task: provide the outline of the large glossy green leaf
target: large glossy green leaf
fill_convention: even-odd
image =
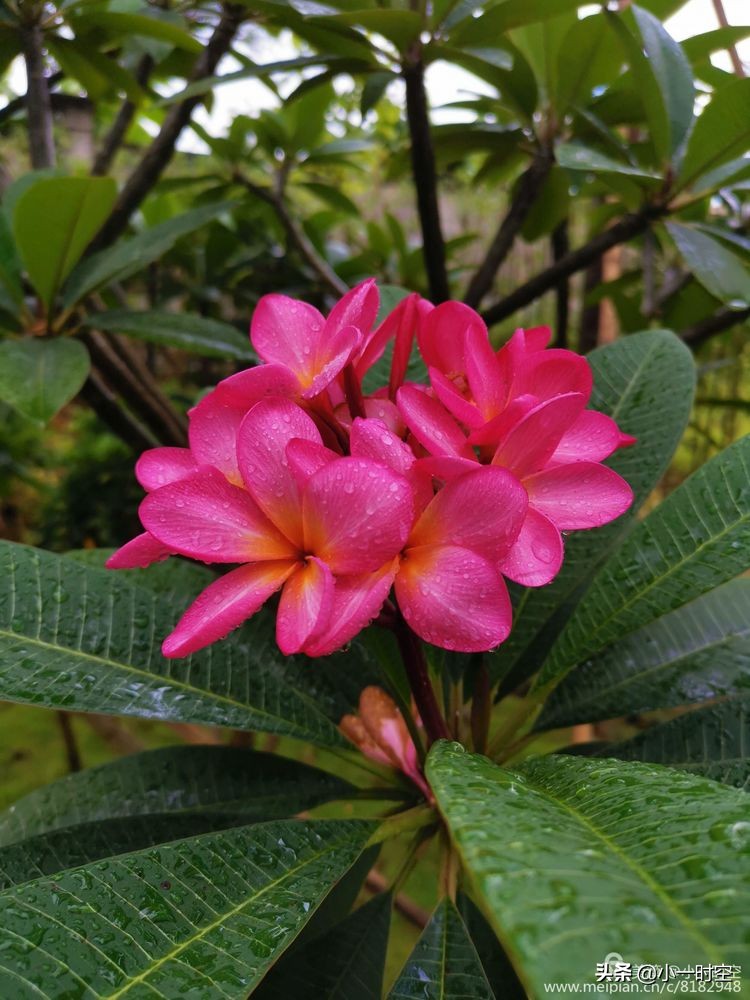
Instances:
[[[45,424],[68,402],[76,395],[88,375],[90,364],[88,353],[84,345],[77,341],[59,338],[51,339],[26,338],[19,340],[8,340],[0,344],[0,398],[26,417],[40,425]]]
[[[14,210],[12,227],[19,253],[31,281],[45,306],[49,308],[57,291],[107,217],[116,197],[116,183],[110,178],[63,177],[41,179],[29,187],[18,200]]]
[[[563,167],[573,170],[590,171],[596,173],[614,173],[654,181],[659,179],[659,175],[617,160],[596,150],[585,146],[578,142],[560,143],[556,150],[556,160]]]
[[[159,995],[165,998],[224,996],[244,1000],[269,967],[286,950],[337,881],[346,873],[362,850],[373,825],[361,822],[293,822],[285,821],[228,830],[109,859],[11,888],[0,894],[0,923],[3,927],[0,954],[0,993],[4,996],[86,996],[114,998]]]
[[[326,680],[316,676],[309,666],[281,656],[274,644],[272,616],[258,615],[242,631],[196,655],[180,660],[165,660],[159,653],[161,641],[178,619],[187,602],[182,597],[169,598],[133,585],[114,571],[92,569],[73,560],[12,543],[0,541],[0,698],[50,707],[121,714],[282,733],[333,747],[346,743],[315,701]]]
[[[384,969],[391,913],[391,896],[385,892],[361,906],[345,919],[314,939],[290,951],[268,974],[254,996],[261,1000],[277,1000],[288,997],[299,1000],[381,1000]]]
[[[750,690],[750,579],[738,579],[714,590],[639,629],[571,671],[554,691],[545,706],[538,726],[546,728],[588,722],[727,696]]]
[[[681,187],[688,186],[701,175],[746,152],[750,141],[750,77],[735,81],[715,92],[711,101],[697,119],[690,135],[685,155],[679,172],[679,183]]]
[[[433,914],[388,996],[390,1000],[464,1000],[469,997],[473,1000],[494,1000],[495,995],[488,982],[478,955],[459,912],[449,899],[443,899]]]
[[[666,223],[665,227],[694,276],[710,293],[731,307],[741,309],[750,304],[750,271],[745,266],[740,258],[721,243],[704,232],[692,227],[677,223]]]
[[[507,675],[510,682],[527,677],[537,669],[555,636],[563,626],[596,570],[632,526],[638,510],[663,474],[687,424],[695,386],[695,369],[691,353],[674,335],[666,331],[648,331],[631,335],[592,352],[589,356],[594,375],[593,407],[614,417],[622,429],[639,439],[634,447],[619,451],[609,463],[625,478],[634,490],[635,498],[631,510],[612,524],[594,531],[577,533],[566,538],[564,566],[552,584],[543,588],[516,588],[513,630],[507,642],[489,660],[495,678]]]
[[[87,316],[87,323],[94,327],[128,335],[137,339],[164,346],[173,347],[207,356],[251,361],[258,360],[247,338],[230,324],[197,315],[153,311],[145,312],[133,312],[125,310],[114,310]]]
[[[216,575],[210,567],[172,556],[168,561],[155,563],[147,567],[116,571],[118,576],[137,586],[146,588],[168,597],[179,597],[184,601],[195,597],[206,587],[216,579]],[[108,558],[116,549],[102,548],[72,550],[65,553],[65,558],[74,560],[92,568],[103,569]]]
[[[604,647],[741,573],[747,568],[747,553],[750,542],[750,436],[746,436],[709,461],[682,484],[636,528],[598,574],[554,646],[540,676],[540,684],[560,678],[568,669]]]
[[[72,273],[64,291],[63,303],[66,308],[70,308],[90,293],[115,280],[121,281],[142,269],[165,254],[178,239],[207,224],[232,206],[234,202],[222,202],[201,206],[148,229],[131,238],[120,241],[114,246],[94,254],[80,264]]]
[[[654,765],[555,756],[531,759],[513,770],[505,770],[453,743],[435,743],[427,760],[427,775],[474,892],[531,996],[543,996],[545,982],[595,983],[596,966],[612,951],[634,964],[675,962],[683,964],[739,962],[746,951],[750,920],[750,875],[746,861],[750,835],[746,798],[741,792],[698,777]]]
[[[586,105],[594,88],[609,82],[617,75],[622,63],[621,53],[606,18],[600,14],[579,19],[568,29],[562,41],[559,52],[557,76],[558,80],[557,97],[558,110],[564,113],[572,103]],[[587,52],[587,58],[580,58],[583,51]]]
[[[649,729],[629,741],[606,748],[605,754],[628,760],[637,760],[663,764],[750,791],[750,695],[745,695],[689,712],[671,721]]]
[[[288,817],[325,801],[346,796],[353,788],[336,777],[299,762],[248,749],[225,746],[177,746],[143,752],[70,775],[28,794],[0,815],[0,847],[38,835],[96,821],[119,819],[123,828],[128,828],[133,817],[149,820],[172,817],[177,821],[203,816],[210,822],[211,816],[230,813],[245,817],[242,823]]]

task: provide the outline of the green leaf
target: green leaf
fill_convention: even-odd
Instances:
[[[199,207],[146,230],[131,238],[120,241],[114,246],[98,252],[81,263],[72,273],[64,291],[63,303],[66,308],[70,308],[87,295],[112,281],[122,281],[161,257],[170,250],[177,240],[214,220],[218,215],[233,206],[235,202],[226,201]]]
[[[701,175],[746,152],[750,141],[750,78],[736,80],[714,93],[711,101],[697,119],[689,138],[685,155],[680,168],[678,180],[680,188],[689,187]]]
[[[6,214],[0,211],[0,283],[7,292],[11,303],[17,308],[23,303],[23,290],[20,263]]]
[[[492,5],[478,17],[465,18],[451,34],[451,44],[461,46],[474,44],[487,45],[488,41],[497,39],[511,29],[551,18],[577,9],[578,5],[574,0],[503,0],[503,2]]]
[[[447,897],[439,903],[388,996],[389,1000],[481,1000],[494,1000],[495,996],[488,982],[478,955],[460,915],[453,903]]]
[[[544,996],[544,983],[593,983],[597,966],[613,950],[633,964],[670,964],[737,963],[745,951],[750,918],[746,903],[750,874],[744,858],[750,839],[746,797],[740,792],[695,776],[652,765],[556,756],[531,759],[513,770],[502,769],[452,743],[435,743],[427,760],[427,775],[473,891],[531,996]]]
[[[666,223],[665,227],[686,263],[697,279],[710,293],[733,308],[741,309],[750,304],[750,272],[736,255],[719,242],[700,230],[677,223]]]
[[[605,754],[628,760],[637,760],[663,764],[742,789],[750,791],[750,696],[745,695],[687,713],[671,721],[647,730],[627,742],[608,747]]]
[[[249,78],[263,78],[277,72],[286,72],[316,66],[325,66],[328,60],[323,56],[301,56],[268,64],[246,66],[241,70],[216,76],[206,77],[192,83],[178,92],[162,98],[158,101],[158,106],[164,107],[181,102],[187,99],[213,92],[217,87]]]
[[[17,997],[20,980],[29,995],[114,997],[158,994],[165,998],[223,996],[244,1000],[275,960],[286,950],[315,912],[326,895],[359,856],[373,825],[360,822],[284,822],[251,826],[192,838],[99,862],[0,892],[0,917],[4,931],[4,946],[0,960],[0,994]]]
[[[389,84],[398,79],[395,73],[381,71],[369,74],[365,79],[362,89],[360,101],[360,112],[363,117],[374,107],[384,95]]]
[[[83,34],[89,31],[105,30],[126,37],[132,35],[147,37],[170,43],[176,47],[198,54],[203,51],[203,45],[200,40],[170,21],[143,14],[98,10],[94,13],[78,15],[75,19],[76,33]]]
[[[395,45],[403,53],[418,36],[422,25],[422,15],[414,10],[379,9],[375,10],[359,9],[337,14],[307,19],[309,24],[326,27],[332,25],[342,25],[362,28],[366,31],[379,34]]]
[[[750,26],[727,26],[692,36],[683,40],[681,44],[684,53],[691,63],[695,63],[717,52],[722,51],[750,36]]]
[[[206,587],[216,579],[216,573],[210,568],[179,557],[173,557],[166,561],[154,563],[147,567],[116,571],[119,576],[134,585],[147,588],[165,596],[178,597],[184,600],[194,598]],[[65,559],[73,559],[87,566],[98,569],[104,569],[106,561],[117,550],[110,548],[71,550],[65,553]]]
[[[289,951],[270,972],[254,995],[259,1000],[278,1000],[283,997],[301,1000],[381,1000],[383,977],[391,913],[391,894],[383,893],[361,906],[345,919],[311,941]]]
[[[90,365],[88,353],[83,344],[74,340],[57,338],[48,340],[27,338],[20,340],[7,340],[0,344],[0,398],[26,417],[41,426],[51,419],[60,409],[76,395],[87,377]]]
[[[600,14],[577,20],[565,34],[558,54],[557,87],[557,99],[558,109],[562,114],[573,104],[580,103],[586,105],[594,88],[609,82],[615,78],[621,66],[621,54],[605,17]],[[581,52],[586,52],[587,58],[581,58]]]
[[[332,185],[314,182],[306,182],[300,186],[310,191],[332,208],[342,213],[360,218],[360,210],[354,202],[338,187]]]
[[[196,655],[180,660],[166,660],[159,655],[161,641],[175,625],[187,603],[184,598],[168,598],[135,586],[114,571],[92,569],[72,560],[8,542],[0,542],[0,661],[0,698],[48,707],[128,715],[282,733],[327,746],[345,746],[345,741],[306,690],[315,692],[324,682],[278,652],[273,641],[273,616],[256,615],[242,631]]]
[[[346,797],[352,787],[336,777],[302,763],[266,753],[226,746],[194,746],[169,747],[131,755],[97,767],[79,772],[31,792],[0,815],[0,847],[35,836],[97,821],[118,819],[125,829],[135,817],[150,821],[171,817],[181,820],[221,818],[224,813],[239,817],[235,825],[288,817],[327,800]]]
[[[78,39],[72,40],[57,36],[48,38],[47,44],[59,65],[66,75],[78,81],[93,100],[99,100],[114,91],[123,91],[134,104],[144,100],[145,92],[132,75],[116,61],[99,52],[88,43]]]
[[[571,170],[590,171],[596,173],[612,173],[652,180],[660,181],[660,175],[616,160],[594,149],[588,147],[578,142],[560,143],[556,148],[556,160],[561,166]]]
[[[116,184],[112,178],[44,178],[35,183],[22,194],[15,206],[12,226],[19,253],[31,281],[45,306],[49,309],[57,291],[109,214],[116,197]]]
[[[489,661],[495,678],[507,674],[509,683],[527,677],[537,669],[555,636],[563,626],[598,568],[632,527],[638,511],[666,469],[688,421],[695,385],[695,369],[692,356],[684,344],[669,331],[646,331],[625,337],[588,355],[594,373],[594,390],[591,401],[592,407],[613,417],[624,431],[638,437],[637,445],[619,451],[608,463],[626,479],[636,495],[630,511],[613,523],[597,530],[570,535],[566,540],[564,565],[555,580],[544,588],[516,588],[513,630],[508,640]]]
[[[248,338],[228,323],[196,315],[155,311],[133,312],[126,310],[114,310],[87,316],[86,323],[92,327],[124,334],[133,338],[167,347],[172,347],[209,357],[230,358],[246,361],[256,361],[257,357],[250,344]]]
[[[738,579],[716,589],[637,630],[570,672],[548,700],[539,723],[540,729],[600,720],[737,694],[742,690],[750,691],[750,579]]]
[[[567,172],[555,163],[548,174],[524,221],[521,232],[524,240],[531,242],[551,233],[569,214],[571,199],[569,191],[570,184]]]
[[[568,669],[604,647],[743,572],[747,567],[747,548],[750,543],[750,491],[747,486],[750,469],[750,436],[746,436],[706,463],[665,499],[629,536],[601,570],[555,644],[540,676],[541,685],[562,676]]]

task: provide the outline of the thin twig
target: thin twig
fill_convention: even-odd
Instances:
[[[728,330],[737,325],[746,322],[750,317],[750,307],[739,310],[725,308],[718,311],[714,314],[680,331],[681,339],[693,349],[700,346],[712,337]]]
[[[123,407],[96,368],[92,367],[88,377],[79,394],[97,415],[118,437],[135,451],[139,452],[154,447],[159,442],[137,419],[130,411]]]
[[[735,74],[740,78],[745,77],[745,68],[743,63],[739,56],[736,46],[734,43],[728,45],[726,51],[728,52],[733,68]],[[714,9],[721,27],[726,28],[730,27],[724,8],[722,0],[712,0]]]
[[[132,215],[156,183],[173,156],[178,138],[190,120],[194,109],[203,99],[203,95],[193,95],[172,106],[166,114],[160,131],[141,158],[137,166],[125,184],[108,219],[89,248],[89,252],[102,249],[110,245],[124,232]],[[222,13],[211,38],[197,61],[189,82],[193,83],[212,75],[221,59],[228,51],[246,11],[237,5],[227,3],[222,6]]]
[[[407,896],[399,892],[394,898],[394,908],[418,928],[423,929],[428,923],[430,914]],[[365,887],[372,893],[381,893],[388,889],[388,880],[379,872],[372,869],[365,880]]]
[[[409,682],[429,743],[442,739],[451,739],[449,729],[440,711],[429,676],[421,642],[408,626],[401,616],[395,626],[395,634]]]
[[[94,160],[91,171],[92,175],[99,176],[107,174],[133,120],[136,109],[136,103],[126,96],[109,130],[105,136],[101,147]],[[134,75],[136,82],[141,86],[145,86],[154,64],[152,56],[144,54],[139,62]]]
[[[256,184],[238,170],[233,175],[235,181],[243,186],[249,193],[270,205],[274,209],[290,240],[303,258],[327,288],[337,297],[343,296],[349,290],[346,284],[319,253],[301,225],[288,210],[284,197],[282,184],[279,190],[273,190]]]
[[[472,278],[464,298],[464,303],[476,308],[491,288],[497,272],[509,253],[534,203],[554,161],[551,152],[545,148],[538,151],[527,170],[522,175],[507,212],[501,223],[482,263]]]
[[[441,227],[435,158],[430,127],[428,101],[424,81],[424,65],[421,55],[421,43],[401,69],[405,84],[407,121],[410,135],[410,151],[413,179],[422,234],[424,262],[429,285],[430,297],[435,304],[445,301],[450,297],[450,292],[446,266],[445,245]]]
[[[592,239],[589,243],[572,251],[518,288],[504,299],[489,308],[483,315],[489,326],[510,316],[519,309],[529,304],[557,285],[563,279],[586,268],[611,248],[629,240],[647,229],[651,222],[667,212],[665,206],[648,204],[636,212],[626,214],[616,223]]]

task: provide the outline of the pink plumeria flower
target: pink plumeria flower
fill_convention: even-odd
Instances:
[[[510,553],[523,524],[528,505],[526,493],[513,475],[502,469],[471,464],[435,495],[421,467],[407,447],[378,420],[355,420],[351,436],[352,454],[364,455],[387,464],[410,481],[420,514],[404,547],[394,588],[401,612],[412,630],[427,642],[451,650],[469,652],[488,650],[503,642],[511,630],[512,612],[507,589],[498,567]]]
[[[408,481],[383,465],[366,459],[335,456],[324,447],[319,431],[310,416],[292,401],[276,399],[259,402],[242,421],[235,446],[243,486],[235,485],[214,467],[203,466],[195,473],[154,490],[144,500],[139,511],[146,531],[173,552],[209,563],[242,564],[214,582],[196,599],[162,647],[165,657],[185,656],[223,637],[254,614],[274,592],[282,590],[277,617],[277,640],[282,652],[323,655],[345,644],[377,615],[391,587],[397,566],[396,557],[404,545],[413,521],[413,502]]]
[[[342,733],[361,750],[364,755],[377,762],[400,770],[411,779],[428,799],[432,799],[431,792],[420,769],[417,751],[402,715],[392,698],[378,686],[367,686],[360,694],[358,714],[348,714],[342,717],[339,726]]]

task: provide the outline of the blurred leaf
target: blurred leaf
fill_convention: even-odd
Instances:
[[[360,27],[369,32],[377,33],[391,42],[403,53],[418,36],[423,22],[421,15],[417,10],[379,9],[368,9],[364,8],[332,15],[309,18],[308,23],[321,26],[340,25]]]
[[[246,66],[242,69],[229,73],[203,78],[188,85],[177,93],[162,98],[157,102],[161,106],[167,106],[181,102],[188,98],[211,93],[218,87],[225,84],[251,78],[263,78],[277,72],[283,73],[313,66],[325,65],[327,59],[323,56],[301,56],[266,64]]]
[[[737,256],[720,243],[704,232],[682,224],[667,222],[665,227],[686,263],[697,279],[711,294],[732,308],[740,309],[750,304],[750,271]]]
[[[334,88],[330,82],[325,85],[319,85],[313,90],[293,100],[287,99],[282,113],[288,123],[289,133],[288,151],[296,152],[302,149],[312,149],[316,147],[325,127],[326,113],[335,96]],[[306,84],[317,78],[310,78]]]
[[[570,105],[578,102],[587,103],[589,96],[595,87],[608,83],[617,76],[622,61],[620,52],[605,17],[601,13],[577,20],[567,31],[560,46],[557,73],[558,86],[557,93],[557,104],[559,112],[565,112]],[[586,57],[581,56],[585,51]]]
[[[750,139],[750,78],[743,78],[732,82],[714,94],[710,103],[705,107],[696,121],[689,138],[685,155],[680,168],[678,179],[681,188],[691,186],[697,177],[715,169],[729,160],[746,153]]]
[[[15,205],[12,226],[19,253],[31,281],[45,306],[49,309],[59,288],[107,217],[114,203],[117,191],[115,181],[110,178],[43,178],[25,190]]]
[[[80,13],[75,18],[76,33],[83,33],[94,30],[106,30],[126,38],[132,35],[148,37],[167,42],[177,47],[196,54],[203,52],[203,44],[200,40],[170,21],[149,15],[98,9],[90,14]]]
[[[114,90],[124,92],[131,101],[138,103],[145,97],[145,92],[130,73],[114,59],[102,54],[90,45],[76,39],[71,40],[58,36],[48,38],[47,44],[55,58],[66,75],[78,81],[92,99],[99,100]]]
[[[363,117],[373,108],[384,95],[388,86],[399,78],[395,73],[379,71],[367,75],[363,84],[360,102],[360,112]]]
[[[747,694],[686,713],[671,721],[651,728],[626,742],[606,747],[605,756],[663,764],[693,773],[744,790],[750,790],[750,695]]]
[[[35,991],[58,996],[79,994],[82,982],[96,996],[147,990],[175,999],[189,994],[218,995],[243,1000],[309,921],[322,901],[360,854],[373,825],[356,821],[322,822],[285,821],[250,826],[192,838],[103,861],[18,886],[0,894],[0,910],[6,939],[21,943],[4,949],[0,980],[0,993],[18,996],[18,978],[34,984]],[[22,945],[40,934],[45,949]]]
[[[465,46],[474,44],[485,45],[491,40],[497,39],[510,29],[555,17],[577,9],[578,5],[574,0],[503,0],[503,2],[490,5],[480,16],[468,18],[459,23],[451,34],[450,41],[451,45]]]
[[[125,310],[114,310],[88,316],[86,322],[89,326],[122,334],[162,346],[172,347],[210,357],[230,358],[248,361],[257,361],[257,357],[250,344],[249,339],[229,324],[197,315],[153,311],[145,312],[132,312]]]
[[[87,349],[78,341],[58,338],[52,339],[25,338],[21,340],[6,340],[0,344],[0,398],[24,416],[41,426],[51,419],[60,409],[76,395],[88,375],[90,363]]]
[[[568,176],[563,168],[555,164],[551,169],[529,211],[524,222],[521,232],[524,240],[532,242],[552,232],[561,221],[567,217],[571,202]]]
[[[358,218],[360,215],[360,211],[356,204],[338,187],[327,184],[311,182],[306,182],[300,186],[310,191],[327,204],[338,211]]]
[[[11,308],[20,306],[23,302],[23,292],[21,272],[21,267],[7,217],[4,213],[0,211],[0,283],[2,287],[8,294]]]
[[[537,728],[553,728],[639,713],[734,695],[744,690],[750,692],[750,578],[730,582],[640,628],[571,671],[548,699]]]
[[[134,237],[122,240],[113,246],[94,254],[80,264],[72,273],[65,289],[63,303],[67,309],[95,290],[113,281],[122,281],[162,256],[182,237],[209,223],[220,214],[236,204],[233,200],[199,206],[168,221],[145,230]]]
[[[616,951],[635,965],[664,963],[664,953],[678,965],[739,962],[745,948],[749,917],[743,898],[750,878],[744,858],[747,842],[747,799],[742,793],[695,776],[652,765],[552,756],[535,758],[507,771],[453,743],[434,743],[427,761],[427,777],[476,896],[531,996],[543,997],[545,982],[590,983],[597,966],[609,952]],[[502,828],[502,837],[487,834]]]
[[[253,750],[224,746],[171,746],[132,755],[70,775],[30,793],[0,815],[0,847],[18,841],[100,820],[119,819],[124,827],[135,817],[145,819],[171,816],[185,819],[203,816],[208,820],[230,814],[235,818],[233,825],[288,817],[330,799],[346,797],[353,787],[339,779],[302,763]]]
[[[73,560],[12,543],[0,542],[3,573],[0,577],[0,697],[6,700],[81,711],[92,711],[289,734],[320,745],[343,746],[345,740],[309,693],[325,683],[317,674],[307,682],[299,666],[276,651],[271,618],[258,614],[241,631],[197,654],[177,661],[160,657],[159,645],[185,609],[185,598],[161,596],[136,586],[113,571],[91,569]]]
[[[439,903],[388,996],[388,1000],[421,1000],[434,997],[440,1000],[495,1000],[495,995],[488,982],[478,955],[460,915],[453,903],[447,897]]]
[[[686,38],[680,43],[686,56],[692,63],[718,52],[726,49],[750,36],[750,26],[728,26],[722,27]]]
[[[594,579],[545,661],[539,684],[561,678],[574,665],[588,658],[594,653],[735,576],[747,569],[747,547],[750,543],[750,490],[746,489],[750,470],[750,435],[731,445],[692,474],[635,528]]]
[[[259,1000],[278,1000],[283,997],[306,1000],[381,1000],[383,977],[391,914],[391,898],[389,893],[382,893],[360,907],[343,920],[308,943],[291,949],[271,970],[254,995]]]
[[[613,173],[656,181],[661,179],[659,174],[632,166],[627,163],[622,163],[594,149],[588,147],[578,142],[567,142],[557,145],[555,153],[556,159],[560,166],[572,170]]]
[[[509,685],[530,676],[539,666],[555,636],[565,624],[596,571],[633,526],[638,511],[663,474],[684,431],[691,408],[695,382],[695,366],[689,349],[671,332],[655,330],[632,334],[588,354],[595,382],[590,406],[613,417],[624,431],[639,438],[635,446],[620,450],[606,463],[620,473],[632,487],[636,498],[630,510],[615,522],[595,531],[575,533],[566,537],[564,566],[553,582],[544,588],[514,588],[514,624],[509,638],[489,660],[493,677],[507,676]]]

